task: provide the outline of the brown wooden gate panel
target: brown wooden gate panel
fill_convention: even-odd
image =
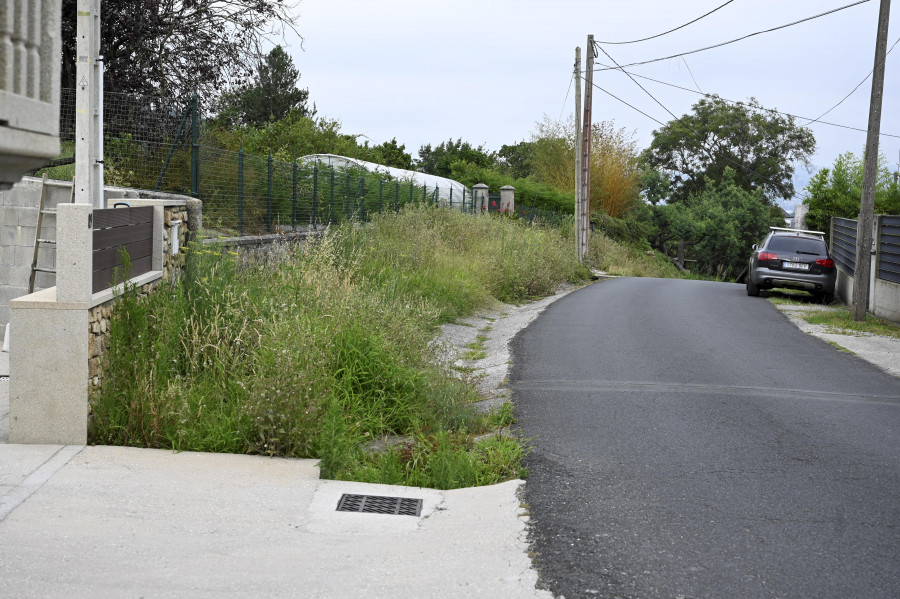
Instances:
[[[93,212],[93,269],[92,292],[95,293],[108,288],[114,284],[116,269],[119,270],[119,283],[123,276],[120,249],[124,248],[128,254],[131,264],[131,270],[127,275],[132,278],[150,271],[152,266],[153,234],[153,207],[100,209]]]

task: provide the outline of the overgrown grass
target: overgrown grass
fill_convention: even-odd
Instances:
[[[608,237],[600,232],[595,232],[590,236],[590,240],[586,259],[587,263],[596,268],[614,275],[640,277],[675,278],[684,278],[689,275],[681,274],[670,260],[660,253],[637,248],[621,244]]]
[[[521,475],[522,443],[499,435],[476,443],[472,437],[511,423],[512,413],[476,414],[472,403],[480,398],[473,385],[440,361],[433,341],[437,326],[499,301],[518,302],[553,292],[561,281],[583,281],[590,273],[574,259],[574,245],[567,231],[493,217],[473,217],[444,209],[414,207],[378,217],[366,228],[346,224],[303,246],[282,246],[260,258],[195,244],[187,252],[185,269],[177,284],[162,284],[144,298],[128,292],[118,299],[110,327],[109,351],[103,384],[92,398],[91,443],[192,450],[319,458],[323,477],[448,488],[492,483]],[[386,452],[366,452],[372,439],[397,435],[411,440]]]
[[[847,334],[865,333],[900,338],[900,326],[890,322],[867,314],[865,322],[856,322],[853,318],[851,311],[847,309],[839,308],[827,310],[817,310],[799,315],[809,323],[826,326],[832,332]]]

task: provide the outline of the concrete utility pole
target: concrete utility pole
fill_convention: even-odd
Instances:
[[[575,195],[576,249],[579,262],[583,261],[585,251],[581,227],[583,208],[582,187],[581,178],[582,174],[581,163],[582,134],[581,123],[581,76],[580,72],[581,66],[581,48],[576,46],[576,59],[574,68],[575,86],[575,100],[576,104],[574,116],[575,126]]]
[[[587,35],[587,56],[585,72],[584,93],[584,110],[582,127],[581,168],[582,177],[581,181],[582,217],[578,224],[581,242],[586,253],[589,237],[590,199],[590,180],[592,133],[592,89],[593,67],[595,55],[594,35]]]
[[[76,137],[75,202],[91,204],[96,208],[104,208],[103,189],[103,75],[102,60],[99,55],[100,43],[100,0],[77,0],[76,80]]]
[[[858,222],[857,242],[853,294],[853,319],[858,322],[864,321],[867,313],[869,297],[869,281],[871,270],[871,254],[873,242],[873,223],[874,201],[878,154],[888,27],[889,23],[890,0],[881,0],[877,33],[865,157],[861,204]]]

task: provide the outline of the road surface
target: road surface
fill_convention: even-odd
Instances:
[[[526,499],[531,515],[535,558],[544,586],[566,597],[690,598],[755,597],[900,597],[900,381],[857,358],[799,331],[765,299],[747,297],[743,286],[712,282],[624,278],[594,284],[557,301],[512,341],[513,369],[509,380],[520,428],[532,441]]]

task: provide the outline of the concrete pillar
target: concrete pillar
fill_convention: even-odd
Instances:
[[[88,204],[59,204],[57,208],[57,286],[10,301],[10,328],[14,337],[9,348],[10,383],[10,443],[57,444],[84,445],[87,441],[89,357],[88,322],[91,298],[92,206]],[[47,364],[53,364],[52,372],[47,372]]]
[[[515,206],[514,197],[515,187],[507,185],[500,188],[500,212],[509,215],[515,215]]]
[[[78,203],[74,204],[58,204],[57,209],[57,220],[56,299],[60,302],[90,302],[92,293],[93,208],[91,204]]]
[[[489,210],[488,206],[489,200],[489,186],[482,183],[480,183],[473,186],[474,202],[474,212],[477,214],[487,214]]]

